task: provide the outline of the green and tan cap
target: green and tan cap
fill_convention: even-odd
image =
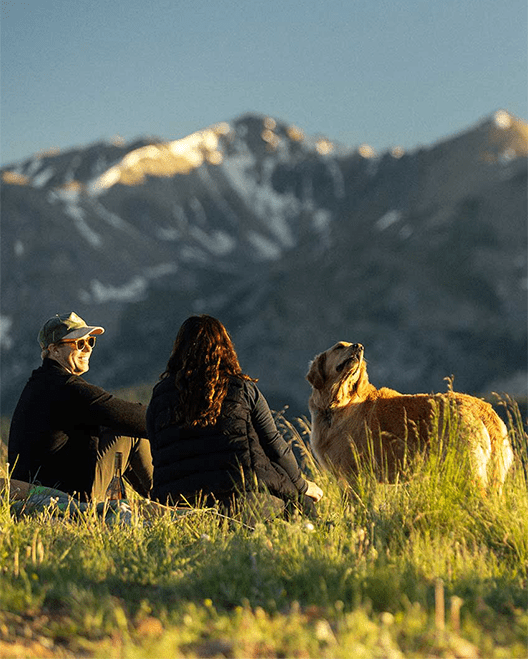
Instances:
[[[53,317],[47,320],[39,332],[38,340],[42,349],[46,348],[51,344],[57,343],[67,337],[69,339],[78,339],[90,335],[96,335],[104,333],[104,328],[97,326],[88,326],[83,319],[74,312],[64,314],[57,314]]]

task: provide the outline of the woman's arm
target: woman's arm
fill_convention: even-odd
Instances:
[[[252,384],[246,387],[250,400],[252,424],[259,438],[261,445],[269,459],[273,462],[278,463],[286,472],[301,493],[305,493],[309,487],[308,481],[304,479],[296,459],[290,446],[283,438],[277,428],[267,401],[257,387]]]

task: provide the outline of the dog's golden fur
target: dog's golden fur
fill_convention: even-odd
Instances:
[[[477,482],[484,488],[488,486],[500,491],[513,457],[505,425],[489,403],[469,395],[450,391],[445,394],[403,394],[385,387],[378,389],[369,382],[363,346],[342,341],[315,357],[306,376],[313,388],[309,401],[312,423],[310,443],[314,454],[322,466],[335,471],[348,479],[357,472],[358,462],[367,459],[380,477],[392,480],[401,469],[406,459],[427,446],[435,436],[439,439],[450,434],[445,425],[456,424],[456,438],[466,438],[469,445],[471,469]]]

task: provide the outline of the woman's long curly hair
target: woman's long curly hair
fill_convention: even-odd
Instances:
[[[175,341],[171,355],[161,378],[173,378],[179,393],[178,407],[174,412],[177,423],[191,427],[196,426],[203,427],[215,424],[219,416],[224,398],[227,392],[230,377],[235,376],[247,380],[256,381],[242,372],[232,340],[223,324],[214,317],[205,314],[190,316],[181,326]]]

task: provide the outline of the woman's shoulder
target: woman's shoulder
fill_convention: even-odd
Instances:
[[[177,392],[173,379],[166,377],[160,380],[154,387],[152,392],[151,403],[156,400],[169,396],[175,396]]]
[[[252,380],[238,376],[234,375],[229,375],[229,386],[230,388],[243,390],[247,392],[252,392],[257,391],[256,383]]]
[[[253,407],[260,395],[257,385],[254,381],[245,379],[237,376],[230,376],[228,394],[230,398],[235,398],[244,402],[251,407]]]

